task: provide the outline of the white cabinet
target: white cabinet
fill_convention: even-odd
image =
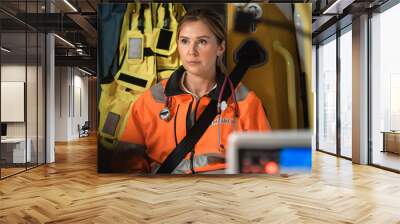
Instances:
[[[11,156],[12,154],[12,163],[20,163],[31,162],[32,153],[31,155],[32,142],[30,138],[27,138],[26,142],[25,143],[25,138],[9,138],[5,139],[1,139],[1,146],[2,152],[4,152],[9,151],[8,155],[10,158],[4,158],[6,161],[11,162]],[[25,144],[27,143],[26,152],[25,149]]]

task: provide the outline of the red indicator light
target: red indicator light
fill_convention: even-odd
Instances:
[[[275,162],[271,161],[266,163],[265,162],[264,169],[265,173],[270,174],[277,174],[279,170],[278,164]]]

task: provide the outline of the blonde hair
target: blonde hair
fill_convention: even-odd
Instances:
[[[181,29],[183,24],[187,22],[202,21],[206,24],[215,36],[219,45],[224,43],[226,46],[226,32],[225,25],[222,19],[215,11],[204,8],[199,8],[201,9],[196,9],[188,11],[179,21],[178,25],[177,34],[178,32],[177,39],[178,40]],[[216,66],[219,71],[225,74],[227,70],[224,62],[224,55],[220,56],[217,56]]]

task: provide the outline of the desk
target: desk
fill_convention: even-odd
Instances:
[[[32,142],[30,138],[28,138],[25,142],[25,138],[7,138],[5,139],[1,139],[1,159],[6,161],[4,162],[7,163],[21,163],[30,162],[31,160],[31,146]],[[26,154],[25,151],[25,147],[26,141],[28,143],[26,149]]]
[[[381,152],[390,152],[400,154],[400,132],[398,131],[385,131],[380,133],[383,133],[383,151]]]

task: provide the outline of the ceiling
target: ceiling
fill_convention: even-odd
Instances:
[[[387,0],[312,0],[312,14],[313,12],[312,21],[312,28],[313,44],[316,44],[332,35],[341,29],[351,24],[354,17],[358,16],[369,11],[373,11],[377,8],[389,1]]]
[[[19,61],[34,60],[40,55],[40,51],[44,49],[44,44],[40,42],[44,37],[39,33],[48,32],[56,33],[61,38],[55,37],[55,44],[56,64],[66,64],[85,67],[96,72],[97,42],[97,6],[102,0],[49,0],[46,8],[45,0],[0,0],[0,17],[1,41],[2,45],[12,51],[6,54],[2,51],[2,60],[18,63]],[[61,39],[67,40],[70,44],[68,44]],[[69,56],[67,57],[58,57],[60,56]],[[72,6],[71,8],[68,3]]]

